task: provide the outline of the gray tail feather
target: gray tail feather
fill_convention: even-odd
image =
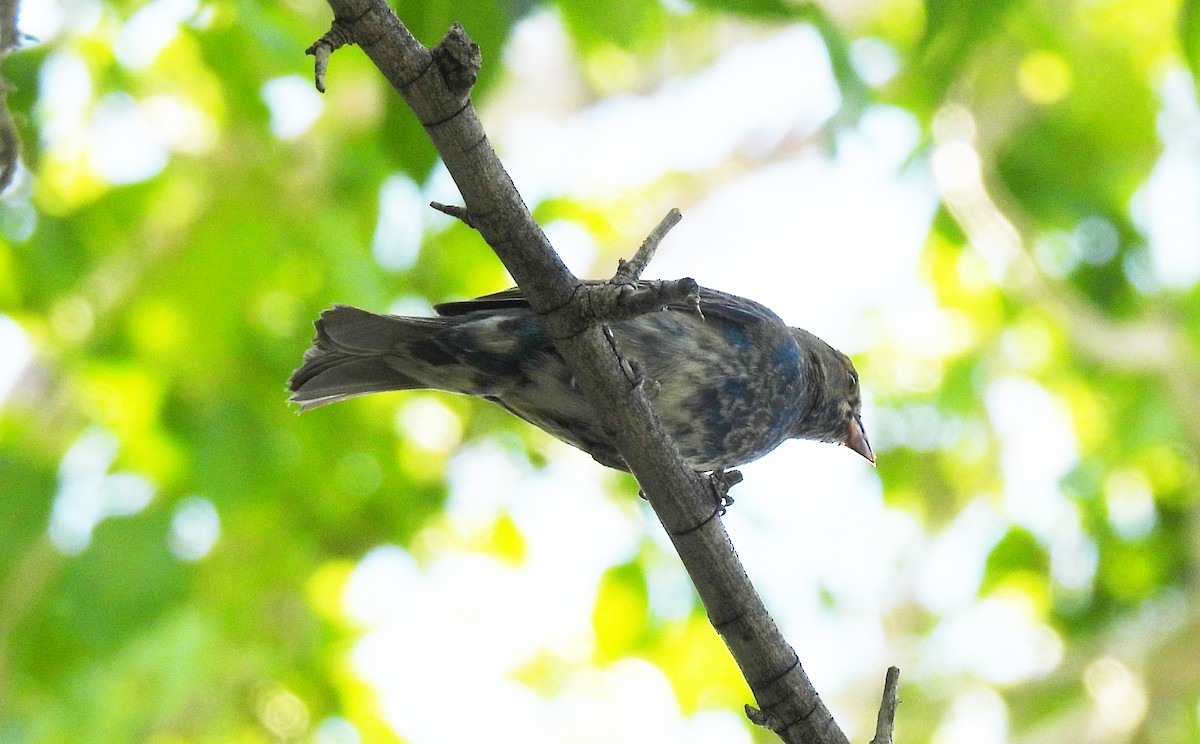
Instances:
[[[316,335],[311,348],[306,351],[301,366],[294,371],[288,381],[289,401],[300,404],[301,412],[357,396],[378,392],[424,388],[428,386],[397,370],[387,357],[406,357],[405,350],[415,343],[427,340],[446,324],[435,319],[411,318],[379,315],[344,305],[337,305],[324,312],[315,323]]]

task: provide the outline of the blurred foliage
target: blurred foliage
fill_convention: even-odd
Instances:
[[[357,50],[338,52],[323,106],[305,97],[312,62],[300,52],[328,26],[330,11],[320,3],[45,1],[43,37],[5,61],[27,168],[0,203],[0,350],[12,368],[28,342],[30,359],[0,406],[0,742],[267,741],[396,741],[370,686],[346,660],[361,631],[339,601],[357,562],[380,545],[403,545],[419,557],[435,538],[512,565],[528,559],[522,532],[507,515],[463,537],[442,529],[446,465],[455,449],[487,440],[538,470],[554,457],[546,437],[479,402],[419,394],[364,399],[300,424],[283,403],[282,385],[311,336],[311,319],[333,301],[404,308],[501,289],[507,276],[471,230],[426,214],[414,245],[388,246],[379,232],[387,187],[419,189],[435,172],[435,154],[419,126]],[[985,394],[991,382],[1018,376],[1050,394],[1078,439],[1078,461],[1059,480],[1096,567],[1064,578],[1046,534],[1015,521],[990,546],[978,588],[980,607],[1024,606],[1065,648],[1055,667],[1019,684],[918,674],[904,691],[898,741],[948,741],[962,684],[1004,699],[1013,741],[1200,742],[1198,459],[1200,443],[1200,288],[1152,278],[1146,230],[1133,208],[1163,150],[1165,80],[1200,73],[1200,2],[1187,0],[1038,3],[883,0],[872,3],[800,3],[769,0],[486,2],[404,2],[394,6],[416,36],[429,45],[458,20],[485,51],[476,100],[485,104],[504,90],[502,51],[516,24],[533,13],[552,13],[565,29],[585,100],[642,90],[712,62],[727,41],[802,22],[821,33],[842,96],[841,110],[822,133],[830,146],[873,105],[901,106],[921,124],[921,143],[911,161],[930,162],[943,196],[921,262],[940,309],[961,323],[969,342],[928,360],[934,385],[905,383],[903,341],[881,343],[860,358],[884,431],[917,426],[944,432],[922,442],[884,437],[880,474],[889,506],[910,513],[931,536],[950,529],[973,502],[1003,493],[1003,438]],[[649,576],[672,565],[651,545],[596,578],[591,662],[602,667],[633,657],[653,663],[670,682],[683,713],[737,709],[749,692],[698,608],[674,614],[655,609]],[[622,208],[551,197],[532,205],[540,220],[567,219],[586,228],[605,250],[621,251],[652,219],[624,231]],[[909,601],[889,617],[888,633],[906,648],[935,632],[943,618]],[[544,694],[565,688],[564,660],[540,655],[510,676]],[[896,74],[870,84],[854,55],[862,40],[882,43],[895,58]],[[321,106],[310,126],[286,127],[307,106]],[[665,177],[656,199],[694,188]],[[630,496],[629,479],[612,478],[614,490]]]

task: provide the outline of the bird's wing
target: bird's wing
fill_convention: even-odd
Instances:
[[[780,320],[773,312],[757,302],[703,287],[699,287],[700,309],[703,315],[736,323],[748,323]],[[434,309],[440,316],[454,316],[476,311],[512,308],[528,308],[529,304],[519,286],[469,300],[434,304]],[[666,308],[683,312],[695,312],[695,307],[685,303],[672,303]],[[588,280],[584,283],[599,284],[599,280]]]
[[[705,318],[717,319],[740,325],[750,325],[763,322],[781,322],[777,315],[763,305],[745,298],[702,287],[699,287],[699,310]],[[686,303],[673,303],[667,306],[671,310],[695,313],[696,307]]]
[[[455,316],[481,310],[490,310],[508,308],[528,308],[529,304],[519,287],[515,287],[469,300],[434,304],[434,310],[441,316]]]

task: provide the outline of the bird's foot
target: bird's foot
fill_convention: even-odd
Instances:
[[[723,468],[716,468],[709,475],[709,483],[713,493],[719,516],[723,516],[727,510],[734,502],[733,497],[729,495],[728,491],[743,480],[743,475],[737,470],[727,470]]]
[[[656,397],[660,389],[660,384],[656,379],[649,377],[646,373],[645,367],[639,360],[631,358],[627,359],[623,358],[622,362],[627,372],[627,376],[634,388],[641,388],[647,397],[652,400]]]

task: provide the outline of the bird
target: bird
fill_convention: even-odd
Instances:
[[[861,396],[858,373],[848,357],[806,330],[790,327],[772,311],[755,301],[699,286],[696,303],[667,304],[663,309],[607,324],[622,354],[637,361],[652,405],[688,466],[699,472],[719,472],[759,459],[788,439],[797,438],[845,445],[874,465],[876,459],[861,421]],[[469,300],[435,304],[436,317],[407,317],[374,313],[347,305],[334,305],[315,320],[316,337],[288,381],[289,398],[302,412],[357,396],[388,391],[431,389],[481,397],[587,453],[604,466],[629,472],[627,465],[536,313],[518,287]]]

